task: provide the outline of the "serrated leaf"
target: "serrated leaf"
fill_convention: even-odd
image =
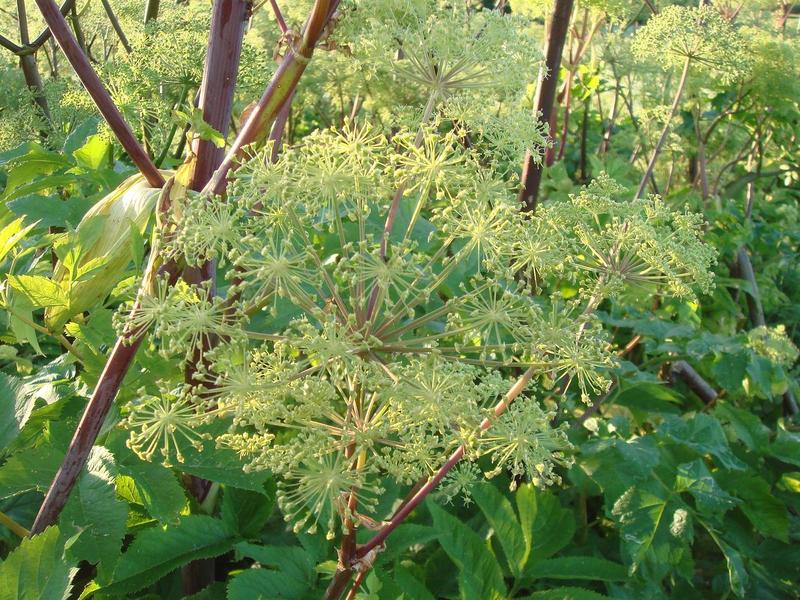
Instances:
[[[546,559],[538,562],[529,569],[526,574],[532,578],[537,579],[542,578],[555,579],[609,581],[625,581],[628,577],[627,571],[624,565],[601,558],[586,556],[569,556]]]
[[[28,275],[8,275],[8,281],[11,287],[23,295],[34,307],[38,308],[52,306],[66,306],[68,301],[65,293],[57,283],[45,277]]]
[[[242,463],[235,451],[227,448],[218,448],[213,440],[205,441],[202,450],[197,450],[193,445],[183,449],[183,461],[178,464],[180,471],[208,480],[242,489],[263,493],[264,485],[271,476],[267,471],[257,471],[245,473],[242,468]]]
[[[224,487],[221,514],[222,518],[232,530],[236,531],[244,538],[256,538],[269,518],[274,507],[276,495],[276,487],[273,480],[268,480],[261,493],[248,490],[244,490],[229,486]]]
[[[141,460],[137,462],[127,461],[119,465],[120,472],[132,478],[144,508],[151,517],[163,523],[176,523],[187,501],[183,488],[178,481],[175,473],[160,465]]]
[[[77,569],[71,564],[63,559],[63,544],[61,540],[58,527],[52,526],[40,534],[24,540],[0,565],[0,600],[57,600],[67,598],[70,593],[70,582]]]
[[[515,577],[521,574],[530,555],[531,549],[530,538],[526,539],[511,502],[490,484],[484,482],[473,487],[472,495],[481,510],[494,531],[494,537],[499,543],[507,560],[511,572]]]
[[[718,474],[719,481],[725,489],[742,500],[740,507],[757,531],[766,536],[773,537],[784,542],[788,542],[789,528],[789,516],[785,505],[772,493],[770,484],[765,480],[752,473],[727,472]]]
[[[732,453],[720,423],[713,417],[706,414],[700,413],[689,417],[685,420],[679,417],[670,416],[665,418],[664,422],[658,430],[659,435],[693,450],[702,455],[709,454],[719,461],[719,465],[729,469],[742,470],[746,466]]]
[[[20,430],[29,417],[32,410],[35,399],[25,394],[20,394],[22,383],[18,378],[0,372],[0,450],[4,448],[17,437]]]
[[[749,575],[745,567],[743,558],[740,552],[722,540],[716,539],[718,544],[725,557],[729,578],[729,582],[732,590],[738,597],[745,597],[746,590],[749,580]]]
[[[28,299],[22,294],[9,289],[7,292],[7,301],[10,309],[8,312],[8,323],[14,335],[19,343],[29,343],[37,354],[44,355],[38,342],[36,331],[31,324],[33,321],[32,312],[34,307]]]
[[[614,504],[612,515],[620,522],[622,553],[633,574],[641,568],[645,571],[644,575],[659,579],[672,569],[680,564],[689,554],[689,549],[693,539],[692,515],[688,508],[681,500],[679,494],[667,488],[660,482],[651,480],[643,484],[639,484],[628,489]]]
[[[438,541],[447,554],[459,569],[458,580],[461,595],[464,600],[488,600],[505,598],[507,594],[500,565],[478,535],[462,522],[429,501],[429,507],[433,517],[434,525],[439,533]]]
[[[701,459],[678,465],[675,484],[677,492],[689,492],[695,499],[698,509],[702,512],[708,514],[720,514],[740,503],[721,488]]]
[[[63,451],[48,444],[37,448],[33,451],[18,452],[11,456],[0,468],[0,498],[5,498],[32,490],[41,491],[46,491],[63,459]]]
[[[283,598],[288,600],[305,598],[309,588],[294,580],[284,577],[280,572],[266,569],[251,568],[243,571],[234,576],[230,581],[227,588],[227,600],[263,600]]]
[[[139,533],[111,570],[101,565],[97,579],[102,591],[111,595],[120,595],[135,592],[153,583],[179,567],[194,560],[214,557],[229,551],[240,538],[221,521],[204,515],[191,515],[182,518],[177,525],[164,527],[153,527]]]
[[[114,560],[119,552],[125,531],[125,525],[128,511],[126,505],[116,498],[115,489],[116,467],[112,454],[103,447],[95,446],[91,451],[86,467],[72,492],[59,520],[64,535],[73,537],[66,553],[76,561],[83,560],[95,564],[105,560]]]
[[[426,588],[424,584],[411,574],[409,570],[397,564],[393,570],[392,575],[399,588],[403,590],[402,600],[436,600],[433,594]]]
[[[108,163],[108,153],[111,145],[105,137],[100,135],[91,135],[83,145],[72,153],[78,165],[84,168],[96,171]]]
[[[737,408],[726,402],[718,401],[714,409],[713,414],[720,422],[728,434],[734,441],[742,443],[750,451],[761,451],[768,443],[771,431],[765,426],[759,417],[747,410]]]
[[[557,497],[549,493],[537,493],[537,504],[536,517],[533,523],[532,532],[532,539],[533,543],[531,552],[530,561],[535,562],[553,555],[563,548],[572,540],[575,530],[575,520],[571,511],[562,507]]]
[[[27,226],[23,226],[24,218],[18,218],[0,229],[0,263],[5,257],[9,251],[13,249],[18,242],[35,226],[35,222]]]
[[[608,596],[603,595],[593,591],[582,588],[574,587],[562,587],[536,592],[535,592],[523,600],[608,600]]]
[[[260,566],[273,568],[273,573],[278,574],[286,584],[286,589],[295,590],[291,593],[301,594],[312,587],[316,578],[314,558],[305,549],[299,546],[269,546],[259,545],[247,542],[243,542],[236,545],[236,549],[239,554],[255,560]]]
[[[774,457],[782,461],[796,466],[800,466],[800,435],[787,431],[783,428],[779,428],[775,439],[769,447],[769,454]]]

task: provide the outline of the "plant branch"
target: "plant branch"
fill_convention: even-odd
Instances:
[[[34,53],[51,38],[51,30],[47,26],[33,41],[20,45],[12,41],[4,36],[0,35],[0,47],[3,47],[17,55],[22,56]],[[72,8],[77,0],[65,0],[59,10],[61,14],[65,16]]]
[[[35,0],[53,35],[58,42],[77,75],[126,152],[148,182],[153,187],[163,187],[164,179],[138,141],[90,64],[87,56],[83,53],[60,11],[53,0]]]
[[[32,536],[41,533],[47,527],[55,523],[65,504],[85,464],[91,449],[104,422],[114,398],[134,358],[136,352],[144,337],[144,331],[134,331],[129,335],[118,338],[83,414],[63,460],[49,488],[31,529]],[[170,285],[177,279],[178,269],[174,263],[169,263],[161,269],[168,275]],[[138,301],[131,310],[138,311]]]
[[[30,535],[30,531],[25,528],[3,512],[0,512],[0,525],[2,525],[9,529],[11,532],[22,538],[28,537]]]
[[[548,123],[550,127],[549,136],[552,140],[554,132],[551,119],[554,109],[554,104],[563,50],[569,26],[574,0],[556,0],[550,26],[547,45],[545,68],[541,70],[534,103],[535,109],[543,122]],[[519,200],[525,211],[535,211],[541,181],[543,165],[535,160],[530,151],[526,151],[521,176],[522,185],[519,194]]]
[[[333,11],[338,4],[338,0],[316,0],[306,24],[301,41],[295,46],[290,46],[262,96],[253,108],[221,164],[202,191],[220,195],[226,187],[228,174],[246,146],[262,140],[268,133],[269,128],[276,118],[279,112],[295,89],[313,54],[314,50]]]
[[[717,392],[689,363],[683,360],[680,360],[673,363],[670,372],[672,376],[680,379],[707,405],[713,404],[719,396]]]
[[[102,4],[111,24],[127,53],[132,53],[132,48],[110,4],[109,0],[101,0]]]
[[[364,544],[358,547],[356,553],[357,559],[363,559],[382,545],[390,533],[399,526],[441,481],[447,474],[461,459],[466,451],[466,447],[462,445],[451,455],[445,463],[393,517],[390,521],[383,526],[374,537]],[[489,429],[497,417],[501,416],[525,388],[534,374],[534,368],[530,367],[522,374],[505,395],[495,406],[493,410],[493,417],[484,419],[478,428],[481,433]]]
[[[688,78],[688,74],[692,58],[688,57],[685,60],[682,72],[669,114],[667,116],[659,138],[653,151],[645,171],[633,199],[641,197],[647,184],[653,173],[656,161],[662,150],[667,138],[670,128],[671,122],[677,111]]]

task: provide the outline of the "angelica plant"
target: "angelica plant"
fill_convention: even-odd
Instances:
[[[554,426],[555,408],[542,403],[549,390],[576,394],[585,402],[607,390],[615,356],[594,311],[608,295],[642,298],[657,292],[687,298],[710,287],[714,252],[700,241],[701,217],[671,209],[657,197],[622,200],[624,190],[605,176],[573,196],[546,204],[532,219],[521,214],[513,187],[499,157],[504,151],[467,118],[452,115],[454,97],[482,93],[491,99],[505,88],[489,66],[492,44],[502,46],[502,36],[488,35],[497,16],[487,15],[482,27],[458,45],[440,26],[458,15],[449,9],[442,14],[408,17],[417,29],[404,32],[403,57],[394,67],[394,76],[418,87],[417,122],[385,131],[377,112],[308,135],[274,159],[270,146],[252,155],[238,169],[225,198],[191,192],[172,201],[172,215],[161,232],[166,256],[197,266],[213,259],[227,280],[226,300],[209,300],[206,288],[188,285],[161,287],[153,299],[143,300],[133,322],[118,320],[123,332],[150,329],[164,358],[203,355],[192,387],[162,381],[160,401],[151,393],[128,405],[129,446],[144,458],[180,462],[179,444],[196,443],[185,433],[221,419],[228,428],[215,442],[238,452],[245,470],[269,470],[278,480],[278,505],[294,530],[342,537],[339,573],[332,585],[332,595],[354,570],[363,568],[404,515],[399,512],[366,546],[355,548],[355,529],[384,515],[370,515],[387,485],[426,484],[404,508],[408,512],[461,460],[469,464],[448,479],[446,489],[467,491],[474,476],[492,477],[504,471],[544,487],[560,480],[560,470],[573,460],[564,424]],[[565,283],[579,291],[570,301],[560,296]],[[514,381],[510,369],[524,373]]]
[[[675,116],[686,86],[691,67],[713,75],[722,82],[729,83],[743,78],[749,73],[750,61],[746,40],[713,6],[704,4],[698,7],[669,6],[650,19],[634,38],[631,48],[635,56],[641,60],[653,60],[666,70],[680,68],[681,72],[678,84],[660,136],[652,152],[647,166],[634,197],[641,196],[655,166],[656,161],[669,133],[671,120]]]
[[[520,214],[512,189],[497,171],[482,164],[479,153],[464,147],[440,119],[413,132],[401,130],[390,140],[367,123],[348,122],[342,130],[317,131],[270,163],[268,148],[241,166],[225,200],[191,195],[176,205],[167,235],[169,251],[195,265],[215,257],[230,281],[227,302],[213,305],[202,288],[175,286],[152,304],[152,331],[166,356],[203,349],[203,336],[215,336],[221,342],[206,354],[201,383],[172,401],[184,408],[189,397],[195,412],[168,411],[148,398],[129,405],[130,446],[144,457],[152,457],[157,446],[165,458],[179,460],[174,438],[161,433],[224,418],[230,428],[216,442],[239,452],[246,470],[268,469],[279,479],[279,504],[294,529],[351,535],[389,480],[405,485],[434,476],[445,457],[459,451],[489,477],[504,470],[543,486],[559,480],[559,465],[570,464],[570,446],[562,426],[554,427],[537,391],[561,381],[564,389],[576,388],[585,401],[608,388],[607,369],[613,365],[611,349],[593,312],[606,295],[660,291],[690,298],[695,288],[708,289],[713,252],[699,241],[700,218],[670,210],[657,198],[619,200],[622,191],[605,177],[570,198],[548,204],[531,220]],[[558,298],[556,280],[570,280],[581,290],[578,298],[568,302]],[[504,374],[505,367],[525,370],[527,375],[516,384]],[[460,470],[459,485],[478,469]],[[512,410],[504,410],[517,395],[522,397]],[[166,421],[155,425],[156,406]]]

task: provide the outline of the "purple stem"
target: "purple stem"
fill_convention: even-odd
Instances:
[[[122,146],[150,185],[159,188],[164,185],[164,179],[153,162],[141,146],[119,111],[80,47],[54,0],[35,0],[51,31],[84,87],[90,95]]]

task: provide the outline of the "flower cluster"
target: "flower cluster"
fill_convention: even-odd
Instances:
[[[636,57],[643,60],[654,60],[665,69],[680,68],[687,59],[701,69],[712,73],[721,81],[728,83],[741,79],[749,73],[751,64],[749,48],[744,37],[709,3],[698,7],[668,6],[651,18],[645,26],[636,33],[631,48]]]
[[[756,327],[747,333],[747,345],[757,354],[764,357],[785,368],[791,368],[800,356],[800,352],[787,334],[784,325],[779,325],[772,328],[765,326]]]
[[[175,233],[167,249],[195,265],[214,257],[231,282],[229,300],[209,300],[206,289],[180,285],[145,298],[132,328],[153,327],[163,353],[192,355],[211,334],[222,340],[201,365],[202,386],[194,392],[200,413],[228,417],[232,428],[217,441],[239,451],[250,469],[269,469],[281,478],[281,503],[288,518],[304,529],[354,519],[343,499],[352,489],[363,495],[362,511],[387,476],[405,485],[432,475],[446,455],[463,446],[470,461],[486,456],[492,467],[487,476],[505,469],[545,485],[557,480],[556,466],[569,460],[565,432],[551,427],[552,414],[541,407],[534,391],[498,418],[492,410],[512,384],[501,367],[533,367],[547,385],[557,381],[563,391],[577,388],[585,401],[606,389],[613,355],[592,312],[604,296],[635,285],[689,296],[692,285],[707,287],[712,254],[698,237],[700,223],[695,216],[671,211],[657,198],[629,202],[616,199],[617,185],[604,177],[568,200],[547,204],[533,219],[521,215],[510,187],[460,143],[455,134],[429,126],[388,139],[365,124],[348,123],[343,130],[318,131],[271,163],[258,155],[241,167],[227,199],[189,197],[173,204]],[[572,279],[584,290],[579,301],[559,301],[557,280]],[[135,445],[152,455],[152,415],[145,413]],[[493,426],[482,435],[484,418]]]
[[[231,426],[216,442],[237,451],[248,469],[270,469],[279,481],[279,505],[297,529],[348,528],[363,518],[388,480],[405,485],[430,477],[451,452],[461,449],[468,464],[448,479],[449,488],[462,490],[477,471],[488,477],[505,470],[543,485],[558,481],[558,470],[571,460],[565,430],[551,426],[555,411],[544,402],[548,394],[574,394],[585,401],[607,389],[614,354],[593,312],[608,294],[654,292],[691,296],[693,288],[707,289],[713,254],[700,240],[700,219],[671,209],[658,198],[622,201],[620,188],[605,176],[570,198],[547,203],[535,216],[521,215],[514,190],[499,162],[497,146],[511,147],[510,130],[479,123],[457,108],[477,92],[513,104],[524,87],[512,72],[530,68],[537,55],[518,21],[486,11],[466,17],[459,9],[433,9],[429,3],[362,2],[358,8],[376,6],[364,21],[387,33],[387,46],[367,46],[368,37],[346,27],[335,35],[351,41],[356,63],[371,55],[375,68],[415,89],[426,104],[413,127],[357,119],[309,134],[271,161],[269,148],[253,155],[237,171],[225,198],[191,196],[173,201],[165,252],[194,266],[215,258],[228,298],[211,300],[204,286],[159,287],[123,327],[136,332],[152,326],[161,353],[196,362],[198,384],[190,391],[196,412],[180,418],[221,418]],[[148,457],[159,439],[150,401],[131,405],[130,425],[142,424],[132,444]],[[511,372],[519,368],[534,374],[510,410],[496,410],[513,400]],[[581,291],[569,302],[562,295],[565,285]],[[162,399],[183,407],[181,397],[169,392]],[[540,152],[542,140],[532,133],[531,145]]]

